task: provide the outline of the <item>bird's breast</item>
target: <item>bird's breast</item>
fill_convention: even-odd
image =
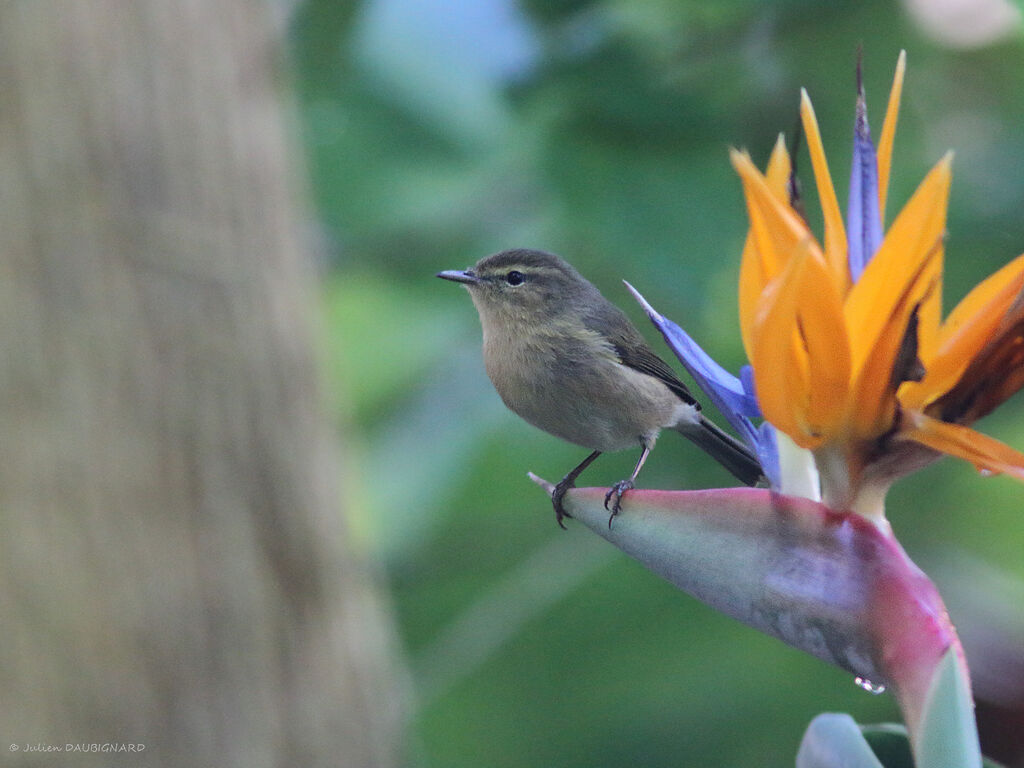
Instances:
[[[652,444],[660,428],[674,425],[681,402],[661,381],[621,364],[609,343],[593,331],[575,330],[563,334],[541,333],[494,333],[484,329],[484,356],[487,373],[506,406],[533,425],[568,441],[593,450],[614,451],[638,445],[643,440]]]

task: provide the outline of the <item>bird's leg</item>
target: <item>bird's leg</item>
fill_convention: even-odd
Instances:
[[[574,487],[575,482],[577,478],[601,453],[600,451],[594,451],[589,455],[577,466],[562,478],[562,479],[555,487],[551,496],[558,525],[564,529],[567,529],[562,521],[566,517],[571,517],[564,509],[562,505],[563,498],[568,490]]]
[[[642,452],[630,478],[619,481],[613,486],[606,495],[604,505],[606,510],[611,512],[608,523],[609,528],[611,528],[612,521],[616,515],[620,513],[622,495],[627,491],[634,488],[635,481],[651,450],[646,441],[641,440]],[[609,502],[613,505],[609,509]],[[614,496],[614,503],[611,502]]]

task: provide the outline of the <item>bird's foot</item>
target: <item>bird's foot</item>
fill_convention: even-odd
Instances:
[[[610,530],[614,518],[618,515],[621,510],[621,501],[622,497],[625,492],[634,488],[634,481],[631,479],[626,479],[618,482],[609,490],[605,497],[604,505],[606,510],[610,511],[608,526]]]
[[[563,530],[568,530],[562,521],[566,518],[571,518],[570,514],[566,512],[563,506],[563,501],[564,497],[569,490],[575,487],[575,476],[567,475],[555,486],[551,494],[551,498],[556,516],[556,521]]]

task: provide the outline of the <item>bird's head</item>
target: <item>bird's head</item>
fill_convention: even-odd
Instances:
[[[536,250],[512,249],[487,256],[468,269],[439,272],[437,277],[464,284],[469,291],[485,327],[499,323],[517,325],[554,321],[579,310],[593,300],[597,290],[569,264],[556,255]]]

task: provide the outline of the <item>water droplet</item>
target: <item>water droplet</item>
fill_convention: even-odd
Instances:
[[[990,477],[995,474],[993,470],[986,468],[979,469],[979,474],[983,477]]]
[[[885,684],[874,684],[873,682],[866,678],[859,676],[855,678],[855,684],[873,695],[877,695],[885,692],[886,688]]]

